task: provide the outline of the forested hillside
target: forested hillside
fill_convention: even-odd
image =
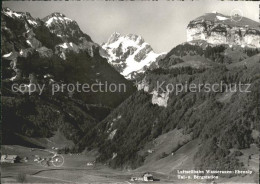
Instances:
[[[151,141],[160,135],[164,134],[174,129],[183,129],[186,134],[190,134],[193,139],[199,138],[202,145],[194,158],[194,162],[197,168],[228,169],[235,169],[244,167],[230,150],[232,148],[239,150],[249,148],[252,143],[259,145],[259,126],[259,91],[260,77],[259,72],[260,66],[259,57],[252,57],[248,56],[246,62],[241,66],[237,60],[238,67],[229,68],[227,64],[212,65],[211,67],[203,67],[195,68],[191,66],[183,67],[169,67],[169,58],[175,57],[179,61],[189,53],[201,53],[201,56],[210,59],[209,62],[218,63],[215,59],[208,57],[208,49],[201,50],[196,46],[183,45],[175,47],[164,59],[160,61],[159,66],[168,63],[167,67],[163,67],[147,72],[143,82],[145,87],[141,90],[137,92],[129,98],[115,110],[96,128],[96,132],[91,135],[87,135],[79,145],[91,145],[99,148],[101,155],[99,159],[102,161],[109,161],[110,165],[114,167],[130,167],[135,168],[141,165],[147,155],[140,153],[146,143]],[[162,107],[152,103],[152,93],[156,88],[157,81],[172,84],[183,83],[192,84],[207,83],[211,84],[218,83],[231,84],[234,86],[235,83],[250,84],[249,92],[225,92],[226,88],[223,86],[223,92],[207,92],[203,91],[204,86],[201,86],[201,92],[194,93],[190,91],[182,92],[177,95],[173,92],[169,94],[169,98],[166,107]],[[95,134],[99,134],[101,140],[93,144],[94,139],[90,138]],[[178,63],[172,63],[173,66]],[[253,67],[250,63],[254,63]],[[224,57],[231,57],[227,55]]]

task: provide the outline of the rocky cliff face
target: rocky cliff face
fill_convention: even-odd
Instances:
[[[62,59],[66,60],[66,54],[71,51],[78,53],[81,50],[87,51],[93,58],[93,54],[94,50],[99,48],[99,45],[93,42],[90,37],[86,34],[82,32],[82,31],[78,25],[77,22],[67,17],[64,14],[56,12],[49,15],[42,19],[42,20],[45,24],[45,26],[49,28],[49,30],[63,41],[63,43],[56,46],[55,49],[55,53],[59,55]]]
[[[169,94],[170,94],[168,91],[164,92],[160,92],[155,89],[152,89],[149,83],[146,79],[146,77],[145,77],[138,83],[137,87],[138,91],[142,90],[147,93],[148,93],[152,96],[151,103],[154,104],[155,104],[162,107],[167,107],[167,103],[169,98]]]
[[[42,43],[37,39],[33,30],[38,28],[40,25],[40,21],[39,19],[35,19],[27,12],[15,12],[8,8],[3,8],[1,11],[2,16],[1,17],[1,25],[2,43],[1,41],[2,48],[2,52],[5,53],[11,53],[9,52],[13,50],[22,49],[20,50],[30,47],[36,49],[40,48],[42,47]]]
[[[217,13],[208,13],[190,22],[187,28],[187,41],[200,40],[205,40],[209,43],[217,45],[220,44],[239,45],[243,47],[249,47],[260,48],[260,25],[259,23],[243,17],[240,21],[236,22],[229,16],[227,16]]]
[[[8,8],[1,9],[1,50],[2,82],[1,87],[3,118],[2,125],[3,129],[2,144],[12,144],[31,145],[30,141],[31,137],[44,138],[53,136],[54,132],[60,132],[67,140],[71,140],[76,144],[80,142],[92,129],[96,124],[107,116],[111,109],[116,107],[132,94],[135,90],[131,82],[127,80],[114,69],[105,59],[101,57],[99,52],[100,46],[91,40],[89,36],[81,31],[76,22],[66,17],[60,13],[54,13],[43,19],[35,19],[28,13],[16,12]],[[72,92],[65,90],[59,93],[53,94],[52,84],[60,85],[75,84],[89,84],[90,86],[97,83],[102,84],[125,84],[125,92],[102,92],[95,89],[87,92],[75,90]],[[34,84],[41,86],[43,90],[41,94],[37,90],[31,95],[34,88]],[[116,131],[111,133],[111,140],[116,135]],[[76,149],[85,149],[84,146],[79,145]],[[17,88],[12,88],[12,84],[18,84]],[[23,141],[18,135],[27,138]]]
[[[64,14],[56,12],[49,15],[42,19],[42,20],[49,29],[59,37],[61,37],[64,42],[70,42],[70,41],[78,43],[76,42],[78,42],[80,38],[84,38],[88,41],[92,41],[90,37],[86,34],[82,32],[77,23],[77,22],[67,17]]]
[[[66,55],[70,52],[78,53],[81,51],[87,51],[90,56],[93,57],[95,50],[99,50],[99,45],[93,42],[89,36],[81,31],[76,21],[72,20],[68,18],[64,15],[60,13],[54,13],[42,19],[36,19],[31,16],[29,12],[16,12],[8,8],[3,8],[1,11],[1,18],[2,26],[1,24],[2,42],[1,41],[2,48],[3,58],[11,61],[12,65],[11,68],[15,71],[16,75],[10,79],[15,80],[20,79],[21,75],[21,69],[17,68],[17,57],[21,57],[26,58],[36,53],[42,58],[51,58],[54,54],[57,55],[64,60],[66,59]]]
[[[169,92],[164,92],[160,94],[156,91],[153,91],[152,96],[153,94],[152,99],[152,104],[155,104],[159,106],[166,107],[167,107],[167,103],[169,98]]]
[[[124,36],[119,33],[115,32],[111,36],[108,40],[107,43],[103,44],[102,48],[106,51],[107,55],[103,57],[108,58],[109,63],[127,79],[134,79],[136,75],[140,74],[145,72],[147,68],[159,58],[163,54],[156,54],[148,43],[146,43],[142,37],[137,35],[131,34]]]

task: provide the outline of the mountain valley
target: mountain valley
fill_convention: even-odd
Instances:
[[[150,172],[162,182],[182,182],[175,177],[178,169],[211,169],[218,170],[251,169],[254,174],[245,177],[232,174],[223,176],[221,182],[238,181],[242,178],[244,182],[257,182],[259,178],[259,157],[258,153],[260,141],[259,123],[260,119],[260,72],[260,23],[243,17],[241,22],[237,23],[232,22],[231,17],[218,13],[208,13],[191,21],[187,26],[187,41],[176,46],[166,53],[155,53],[150,45],[140,36],[134,34],[122,35],[116,32],[111,35],[107,42],[101,45],[94,42],[91,37],[82,31],[76,21],[72,20],[61,13],[53,13],[42,19],[34,18],[28,13],[14,11],[4,7],[1,12],[2,80],[2,131],[1,140],[4,147],[2,154],[16,150],[14,154],[27,155],[31,160],[33,154],[43,154],[41,150],[56,150],[66,158],[65,165],[58,169],[52,168],[54,173],[48,173],[49,169],[44,170],[32,161],[21,165],[4,166],[3,177],[10,182],[15,182],[9,176],[16,167],[28,168],[31,183],[36,181],[35,177],[40,177],[44,182],[48,175],[53,177],[66,175],[66,182],[98,181],[103,184],[106,180],[113,182],[124,183],[137,174]],[[51,95],[51,84],[75,84],[76,82],[92,84],[103,83],[125,84],[127,92],[92,92],[86,93],[68,92]],[[33,84],[47,85],[42,95],[24,93],[20,92],[16,93],[11,90],[14,83],[25,84],[27,89]],[[167,84],[176,85],[201,85],[198,92],[194,92],[190,89],[177,92],[179,88],[170,91]],[[249,84],[248,92],[234,91],[235,84]],[[206,91],[206,84],[222,84],[217,87],[218,92]],[[158,83],[163,84],[158,89]]]

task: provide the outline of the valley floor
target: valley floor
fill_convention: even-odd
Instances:
[[[118,170],[112,169],[102,164],[89,165],[96,159],[91,154],[87,155],[83,154],[69,154],[63,155],[65,161],[61,167],[48,166],[45,167],[34,161],[35,155],[39,155],[41,157],[46,157],[51,155],[52,150],[35,149],[14,145],[2,145],[2,154],[10,154],[17,155],[21,158],[27,157],[28,161],[13,164],[9,163],[1,163],[1,183],[17,183],[21,182],[32,183],[91,183],[99,184],[98,183],[149,183],[151,182],[133,181],[130,180],[133,175],[139,177],[144,173],[148,171],[158,180],[151,183],[211,183],[206,181],[178,180],[174,171],[177,169],[185,169],[189,168],[189,164],[192,165],[192,159],[190,155],[193,155],[196,148],[199,145],[197,140],[188,143],[177,151],[175,155],[171,155],[159,160],[155,164],[147,163],[135,170]],[[242,177],[235,177],[231,179],[222,179],[217,182],[219,183],[254,183],[254,178],[246,176]],[[252,161],[260,163],[253,158]],[[252,149],[248,151],[252,154]],[[174,167],[170,168],[171,165],[175,165]],[[24,177],[22,181],[20,176]],[[254,165],[258,163],[253,163]]]
[[[1,183],[19,183],[19,175],[24,175],[24,182],[29,183],[130,183],[130,179],[132,175],[132,171],[122,171],[111,169],[106,166],[101,164],[97,164],[88,166],[88,163],[93,163],[93,157],[86,157],[86,155],[80,154],[69,154],[63,155],[65,162],[61,167],[57,167],[51,166],[45,167],[38,163],[33,161],[36,154],[42,157],[46,157],[51,155],[52,150],[33,149],[15,145],[10,146],[2,145],[2,154],[8,154],[17,155],[21,158],[27,157],[29,162],[13,163],[3,163],[1,166]]]

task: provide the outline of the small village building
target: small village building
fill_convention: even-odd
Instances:
[[[152,174],[148,173],[145,173],[143,176],[143,180],[146,181],[154,181]]]
[[[95,164],[93,162],[89,162],[88,161],[87,166],[93,166]]]

